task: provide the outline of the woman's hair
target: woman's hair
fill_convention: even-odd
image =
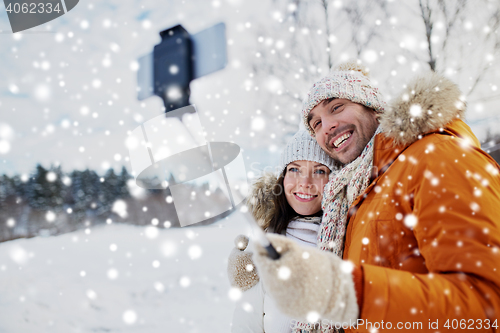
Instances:
[[[273,198],[275,209],[275,213],[270,222],[268,230],[274,233],[281,234],[285,232],[290,221],[295,217],[299,216],[303,216],[294,211],[294,209],[290,206],[288,202],[285,194],[284,183],[284,178],[287,171],[286,166],[282,173],[278,179],[273,189]],[[311,216],[322,216],[322,210],[321,210]]]

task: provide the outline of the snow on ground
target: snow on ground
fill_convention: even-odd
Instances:
[[[125,332],[229,332],[234,303],[228,296],[230,288],[226,272],[227,258],[233,246],[233,240],[236,235],[247,232],[248,228],[238,212],[210,226],[169,229],[159,229],[126,225],[110,224],[54,237],[15,240],[0,244],[0,332],[16,333]]]

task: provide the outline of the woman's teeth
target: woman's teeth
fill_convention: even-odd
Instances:
[[[316,196],[312,195],[308,195],[300,194],[296,193],[296,194],[299,198],[306,199],[310,199]]]
[[[337,148],[346,140],[351,136],[351,133],[349,132],[345,134],[338,138],[334,143],[335,148]]]

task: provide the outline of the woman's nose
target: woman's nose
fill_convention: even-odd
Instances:
[[[301,176],[299,179],[299,186],[305,187],[306,188],[310,188],[312,183],[312,182],[309,176]]]

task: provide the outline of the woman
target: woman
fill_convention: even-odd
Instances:
[[[277,180],[274,175],[263,175],[254,185],[249,200],[249,207],[254,217],[267,232],[283,234],[302,245],[316,247],[318,232],[322,214],[321,203],[323,196],[323,187],[328,181],[329,175],[335,168],[335,163],[319,146],[306,130],[300,130],[287,145],[281,156],[280,175]],[[231,253],[228,265],[228,272],[231,285],[244,291],[242,298],[237,305],[233,317],[232,332],[256,332],[275,333],[290,332],[296,321],[280,313],[273,301],[266,293],[251,260],[251,252],[242,252],[248,246],[248,238],[244,236],[238,236],[235,241],[236,247]]]

